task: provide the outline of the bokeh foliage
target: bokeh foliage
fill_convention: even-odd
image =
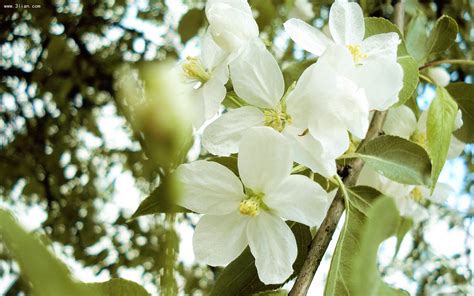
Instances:
[[[185,46],[191,47],[203,32],[206,21],[203,11],[204,1],[193,0],[181,1],[151,0],[147,1],[105,0],[81,1],[34,1],[42,7],[35,9],[0,9],[0,193],[5,205],[39,206],[47,215],[37,231],[46,235],[50,241],[73,249],[71,257],[99,275],[104,272],[113,277],[119,277],[122,267],[138,269],[145,281],[157,287],[172,287],[166,293],[172,295],[179,290],[187,294],[198,292],[207,293],[219,271],[200,266],[185,266],[166,250],[177,250],[179,238],[168,222],[190,223],[186,215],[169,216],[161,215],[129,220],[131,216],[119,211],[111,222],[104,217],[104,211],[113,201],[115,182],[112,171],[129,172],[144,198],[154,193],[164,170],[152,163],[141,143],[141,134],[135,130],[120,101],[114,81],[124,65],[137,65],[147,61],[162,61],[166,58],[180,56]],[[472,3],[467,0],[435,1],[407,0],[406,5],[406,47],[420,64],[446,58],[472,59],[474,53],[472,33]],[[472,275],[457,272],[470,253],[461,254],[430,266],[429,245],[423,240],[422,224],[414,233],[414,249],[407,260],[412,266],[403,266],[406,275],[419,283],[420,296],[431,289],[452,283],[466,283]],[[256,12],[258,24],[265,40],[273,42],[282,34],[282,24],[288,17],[294,1],[290,0],[249,1]],[[423,40],[428,44],[428,30],[442,14],[450,15],[460,27],[455,46],[426,55],[416,52]],[[108,112],[122,119],[119,128],[130,138],[130,143],[115,147],[108,145],[106,132],[101,126],[101,117]],[[394,11],[390,1],[364,0],[359,2],[368,16],[391,18]],[[282,48],[273,48],[284,68],[307,56],[289,42]],[[450,209],[441,208],[441,219],[448,220],[451,227],[465,229],[473,214],[453,215]],[[316,25],[320,27],[327,23],[329,0],[312,1]],[[472,81],[472,68],[453,64],[449,69],[455,81]],[[1,248],[0,275],[18,271],[5,249]],[[13,295],[29,289],[28,283],[19,278],[3,293]],[[464,157],[469,169],[466,192],[473,192],[472,148]],[[189,11],[182,16],[167,5],[184,6]],[[426,273],[412,274],[413,267],[427,265]],[[416,102],[414,96],[408,100]]]

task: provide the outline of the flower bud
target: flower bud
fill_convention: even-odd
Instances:
[[[444,87],[448,85],[450,81],[450,76],[446,69],[445,69],[441,67],[432,67],[434,68],[429,68],[427,72],[428,76],[437,84]]]

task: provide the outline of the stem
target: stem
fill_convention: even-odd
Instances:
[[[420,78],[431,84],[435,84],[429,77],[422,74],[419,74]]]
[[[462,64],[472,66],[474,66],[474,61],[470,60],[456,59],[447,59],[443,60],[434,61],[427,63],[419,68],[420,70],[431,67],[443,64]]]

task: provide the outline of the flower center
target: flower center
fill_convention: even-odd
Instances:
[[[185,75],[188,79],[193,80],[199,81],[203,83],[207,82],[210,78],[210,74],[209,73],[204,67],[198,58],[192,57],[187,57],[185,62],[182,66]]]
[[[426,133],[424,133],[416,131],[411,137],[411,140],[421,146],[425,148],[426,148],[427,140],[427,138]]]
[[[253,217],[257,216],[260,212],[260,208],[265,207],[262,200],[264,196],[264,194],[263,193],[259,193],[255,194],[250,190],[248,190],[249,192],[246,198],[240,202],[239,211],[242,215]]]
[[[349,50],[352,56],[355,63],[358,63],[367,58],[368,56],[367,54],[362,52],[361,46],[358,44],[354,44],[356,45],[347,45],[347,47]]]
[[[283,131],[285,127],[287,124],[291,124],[292,120],[291,116],[282,111],[280,107],[279,106],[276,110],[274,109],[268,109],[264,110],[264,118],[265,126],[268,126],[278,131],[279,132]]]
[[[410,192],[410,196],[414,201],[419,202],[421,202],[423,200],[423,196],[421,190],[417,187],[416,187]]]

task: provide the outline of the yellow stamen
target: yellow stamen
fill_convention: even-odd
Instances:
[[[264,206],[262,199],[263,201],[264,194],[263,193],[255,194],[250,190],[248,190],[248,194],[246,199],[245,199],[240,202],[239,211],[242,215],[253,217],[257,216],[260,212],[260,208],[265,208],[265,204]]]
[[[185,75],[188,79],[200,81],[201,83],[205,83],[206,82],[210,79],[210,75],[208,72],[201,63],[199,59],[194,57],[187,57],[186,60],[187,60],[182,66]]]
[[[423,200],[423,196],[421,190],[417,187],[416,187],[410,192],[410,196],[414,201],[419,202],[421,202]]]
[[[291,116],[290,116],[281,110],[281,108],[277,108],[276,110],[274,109],[268,109],[264,110],[264,117],[265,125],[271,127],[276,130],[280,132],[284,130],[284,129],[287,124],[291,124],[292,120]]]
[[[355,63],[358,63],[367,58],[368,56],[367,54],[362,52],[361,47],[361,46],[357,44],[355,45],[347,45],[347,47],[349,50],[352,56]]]

